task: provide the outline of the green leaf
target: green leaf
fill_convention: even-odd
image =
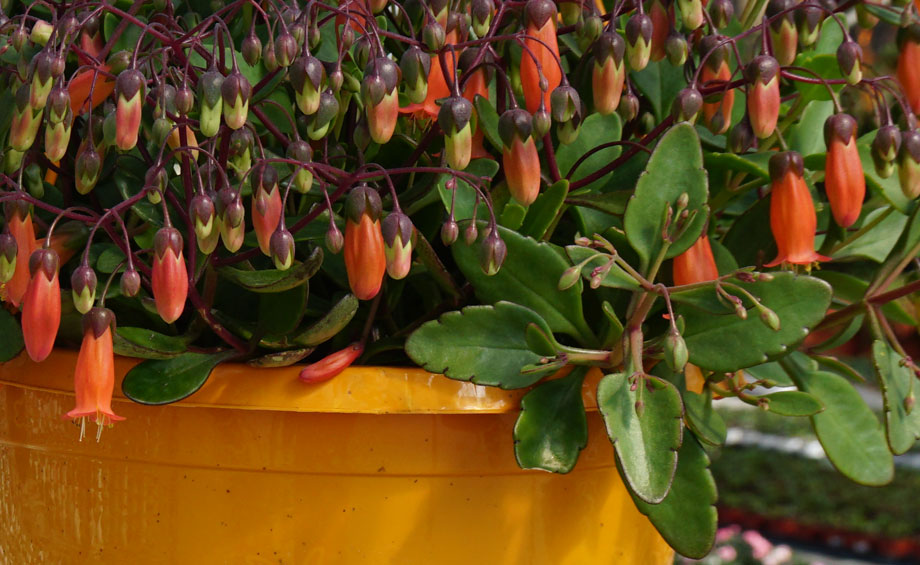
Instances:
[[[314,347],[321,344],[335,336],[347,326],[354,317],[358,309],[359,301],[353,294],[348,294],[343,297],[321,318],[302,332],[291,339],[292,342],[309,347]]]
[[[639,283],[616,264],[613,264],[608,272],[601,280],[600,286],[630,290],[634,290],[639,288]],[[578,264],[598,254],[597,250],[592,249],[576,245],[566,246],[566,252],[573,264]],[[581,271],[582,277],[587,280],[591,279],[593,269],[604,265],[609,261],[609,256],[605,255],[600,255],[585,264]]]
[[[689,296],[707,298],[704,294],[695,290],[687,293],[671,293],[676,313],[684,317],[685,327],[683,335],[690,353],[690,362],[700,367],[718,372],[730,372],[764,363],[785,353],[806,337],[808,330],[823,319],[831,300],[831,289],[828,284],[814,277],[800,276],[787,272],[772,273],[773,278],[770,282],[759,281],[746,284],[731,278],[733,284],[739,286],[759,299],[764,306],[774,311],[779,318],[782,327],[776,332],[763,322],[750,300],[730,287],[725,288],[729,293],[739,296],[750,310],[746,319],[738,317],[731,306],[718,300],[712,287],[704,287],[710,294],[705,309],[700,307],[703,303],[699,300],[691,305],[681,303]]]
[[[259,295],[259,315],[258,322],[260,332],[283,335],[293,331],[298,327],[302,319],[307,301],[309,284],[303,284],[286,291],[274,293],[263,293]]]
[[[130,399],[141,404],[160,405],[176,402],[193,394],[205,383],[214,367],[237,354],[231,350],[213,354],[187,352],[171,359],[159,360],[147,360],[137,365],[126,374],[122,384],[123,393]]]
[[[505,300],[530,308],[542,318],[554,332],[566,333],[578,339],[586,346],[594,346],[595,339],[583,316],[580,283],[564,291],[558,291],[557,284],[560,276],[571,265],[551,246],[499,226],[499,234],[507,246],[507,255],[504,263],[498,273],[492,276],[485,275],[480,267],[479,254],[486,228],[485,224],[481,222],[479,231],[480,237],[472,246],[466,244],[462,239],[451,246],[455,260],[463,273],[472,285],[480,302],[489,303]]]
[[[445,174],[438,177],[437,188],[446,211],[450,212],[452,199],[454,200],[454,216],[457,221],[468,220],[472,218],[476,200],[476,190],[460,177],[456,177],[456,195],[446,188],[446,183],[450,176]],[[499,169],[499,163],[491,159],[476,159],[470,162],[465,172],[480,177],[494,178]],[[477,217],[482,218],[488,217],[488,208],[481,201],[477,210]]]
[[[852,242],[841,248],[833,254],[833,259],[856,258],[867,259],[881,264],[886,258],[899,239],[908,220],[907,216],[894,212],[889,214],[870,229]],[[866,225],[888,210],[887,206],[872,211],[863,218],[860,225]]]
[[[824,137],[817,132],[822,132],[825,122],[834,112],[833,102],[829,100],[823,101],[816,100],[809,103],[805,108],[801,117],[791,129],[789,140],[790,149],[797,151],[803,156],[807,156],[825,151]]]
[[[622,190],[599,194],[583,193],[580,190],[578,195],[570,193],[565,202],[570,205],[596,210],[610,215],[621,216],[625,213],[626,207],[628,200],[631,195],[631,191]]]
[[[260,293],[273,293],[285,291],[304,284],[316,273],[323,261],[323,253],[321,247],[316,247],[306,261],[295,263],[290,269],[283,271],[274,269],[253,271],[238,269],[227,266],[219,268],[218,272],[226,279],[250,291]]]
[[[168,359],[176,357],[187,351],[188,340],[182,337],[168,336],[145,328],[118,326],[113,339],[114,350],[116,354],[131,357],[147,359]]]
[[[480,95],[476,95],[474,101],[478,123],[478,127],[482,129],[485,137],[496,150],[500,152],[503,151],[503,145],[498,130],[499,117],[494,107],[489,99]]]
[[[897,28],[901,26],[902,19],[900,15],[901,10],[888,6],[865,4],[865,3],[861,6],[867,11],[878,18],[882,21]]]
[[[652,107],[656,119],[660,121],[669,113],[673,101],[679,92],[686,84],[682,67],[675,66],[666,61],[662,61],[655,63],[650,63],[640,72],[630,72],[630,78],[633,84],[646,96]]]
[[[794,386],[794,384],[785,371],[778,362],[774,361],[746,368],[744,371],[748,376],[748,380],[768,380],[773,382],[780,386]]]
[[[739,155],[732,153],[716,153],[708,152],[704,154],[704,163],[707,170],[712,175],[726,171],[730,171],[743,172],[765,180],[769,180],[768,163],[771,153],[759,153]]]
[[[690,430],[701,440],[708,444],[715,446],[720,446],[724,444],[727,433],[727,428],[720,414],[713,407],[711,391],[706,387],[703,394],[686,391],[682,396],[685,412],[685,421]]]
[[[647,516],[668,544],[678,553],[691,559],[700,559],[706,556],[714,544],[718,518],[715,503],[717,499],[717,493],[715,481],[709,469],[710,460],[706,453],[694,439],[686,439],[681,445],[678,456],[677,470],[668,496],[660,504],[649,504],[630,492],[639,511]]]
[[[499,221],[500,225],[511,230],[518,230],[522,225],[529,209],[514,201],[507,202],[502,211]]]
[[[579,135],[573,143],[560,145],[556,154],[556,160],[561,175],[573,182],[586,177],[608,164],[620,155],[622,149],[618,146],[612,146],[597,151],[580,163],[573,172],[572,168],[579,159],[589,151],[603,144],[621,140],[621,122],[619,116],[615,114],[605,116],[596,113],[587,117],[581,125]],[[586,186],[590,190],[597,190],[607,185],[613,177],[612,172]]]
[[[546,333],[551,332],[545,321],[533,311],[525,307],[508,302],[499,302],[493,306],[469,306],[460,311],[446,313],[438,319],[427,322],[412,333],[405,345],[405,351],[414,362],[432,372],[445,374],[449,378],[508,389],[530,386],[546,375],[542,373],[522,375],[520,370],[526,365],[539,363],[541,356],[530,350],[526,340],[526,332],[528,324],[535,324]]]
[[[668,249],[665,258],[674,257],[689,248],[699,237],[708,219],[708,209],[706,203],[708,196],[707,174],[703,164],[699,138],[694,128],[685,122],[671,128],[661,139],[650,158],[645,171],[640,177],[634,195],[629,201],[624,218],[624,228],[629,241],[646,266],[655,260],[664,245],[662,234],[667,208],[675,206],[682,193],[689,196],[688,210],[693,216],[683,234],[674,241]]]
[[[795,60],[796,66],[807,68],[826,80],[837,79],[842,79],[843,77],[834,54],[811,53],[801,53]],[[802,103],[818,100],[826,101],[831,99],[827,88],[822,84],[816,84],[794,81],[794,85],[801,95]],[[843,85],[839,84],[831,84],[831,89],[838,94]],[[799,73],[805,76],[812,76],[808,73]]]
[[[677,464],[677,451],[681,444],[682,435],[681,418],[682,407],[679,392],[669,383],[655,377],[647,377],[647,382],[652,385],[653,390],[647,390],[645,382],[638,382],[637,390],[633,390],[628,376],[621,373],[606,375],[598,384],[597,401],[605,422],[609,438],[613,444],[625,478],[633,492],[641,499],[652,504],[660,503],[669,492]],[[642,416],[637,415],[636,403],[639,399],[639,390],[642,390],[642,401],[644,405]]]
[[[561,180],[552,185],[545,191],[539,195],[535,201],[529,206],[527,213],[518,231],[523,235],[541,240],[552,225],[563,205],[568,192],[569,184],[568,180]]]
[[[0,336],[4,336],[0,341],[0,363],[8,361],[17,356],[24,349],[24,343],[21,328],[15,317],[6,309],[0,308]]]
[[[909,411],[907,405],[908,400],[913,401],[915,396],[914,387],[916,376],[911,368],[903,364],[904,360],[891,346],[880,340],[876,340],[873,345],[873,358],[884,400],[885,420],[888,442],[892,452],[897,455],[906,453],[920,437],[920,409],[913,405]]]
[[[770,412],[785,416],[812,416],[824,410],[824,406],[817,398],[810,394],[800,391],[782,391],[759,397],[768,401],[767,407]]]
[[[524,469],[539,469],[559,473],[568,473],[575,465],[580,452],[587,444],[588,434],[587,419],[582,398],[582,384],[584,380],[585,368],[577,368],[564,378],[552,380],[541,384],[525,395],[521,403],[521,411],[514,428],[515,455],[520,467]]]
[[[799,388],[817,397],[825,405],[825,410],[811,417],[816,434],[831,462],[843,474],[857,483],[873,486],[885,485],[892,480],[894,472],[893,458],[886,443],[885,435],[879,422],[860,395],[845,378],[826,371],[816,371],[803,374],[790,373]]]
[[[862,301],[865,295],[869,285],[868,281],[859,278],[855,276],[837,271],[822,270],[815,272],[813,276],[826,281],[833,286],[835,301],[846,305]],[[914,326],[916,322],[896,300],[883,305],[881,309],[887,319],[895,322]]]
[[[729,230],[720,242],[730,251],[740,266],[753,266],[763,264],[776,256],[777,250],[770,226],[769,216],[770,198],[764,198],[759,200],[739,217],[735,218]]]

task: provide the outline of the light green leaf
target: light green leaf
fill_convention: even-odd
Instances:
[[[892,452],[897,455],[905,453],[913,446],[916,439],[920,439],[920,409],[913,405],[908,410],[907,403],[915,398],[914,392],[916,377],[912,369],[904,364],[904,360],[889,344],[877,339],[873,344],[873,358],[884,400],[885,420],[888,442]]]
[[[556,154],[556,160],[561,175],[573,182],[586,177],[608,164],[620,155],[622,149],[618,146],[612,146],[597,151],[580,163],[574,171],[572,169],[576,162],[592,149],[606,143],[620,140],[621,134],[621,122],[619,116],[615,114],[605,116],[596,113],[588,116],[581,125],[579,135],[573,143],[561,145]],[[585,186],[591,190],[596,190],[605,186],[614,177],[612,172]]]
[[[522,399],[520,413],[514,428],[515,454],[521,469],[539,469],[559,473],[568,473],[575,466],[580,452],[587,444],[588,434],[587,421],[582,396],[582,386],[585,372],[584,368],[577,368],[566,377],[541,383]]]
[[[539,240],[543,239],[545,234],[553,224],[563,205],[569,189],[569,182],[564,179],[552,185],[542,193],[538,197],[529,207],[526,215],[518,231],[523,235]]]
[[[630,243],[646,265],[655,259],[664,245],[662,234],[667,209],[675,206],[681,195],[685,194],[690,197],[687,210],[693,215],[686,230],[669,247],[665,258],[674,257],[689,248],[699,237],[708,218],[708,209],[706,203],[708,196],[707,172],[703,167],[702,153],[698,136],[694,128],[686,122],[673,127],[664,135],[651,156],[645,171],[640,177],[634,195],[629,201],[624,218],[624,228]]]
[[[767,408],[770,412],[785,416],[811,416],[824,410],[823,404],[814,396],[804,392],[798,391],[781,391],[771,394],[762,396],[762,398],[768,401]]]
[[[631,489],[640,499],[652,504],[660,503],[669,492],[677,464],[677,451],[681,444],[682,436],[681,416],[682,410],[680,395],[672,384],[656,377],[646,377],[653,390],[648,389],[645,382],[639,382],[636,390],[632,390],[632,383],[626,374],[618,373],[605,376],[598,385],[597,398],[599,408],[604,418],[609,438],[613,444],[625,478]],[[641,416],[637,415],[636,404],[639,399],[639,387],[642,387],[641,398],[644,405]]]
[[[476,200],[476,190],[460,177],[456,177],[456,195],[446,188],[446,183],[450,175],[439,175],[437,182],[437,188],[446,211],[450,212],[452,199],[454,199],[454,216],[457,221],[468,220],[472,218]],[[491,159],[476,159],[470,162],[465,172],[481,177],[493,178],[499,169],[499,163]],[[484,203],[480,202],[477,211],[478,218],[488,218],[488,209]]]

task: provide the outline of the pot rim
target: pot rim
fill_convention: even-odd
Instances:
[[[416,367],[394,367],[372,366],[350,367],[331,380],[316,384],[304,384],[297,378],[302,367],[257,368],[241,363],[222,363],[215,368],[206,382],[197,392],[178,402],[173,406],[320,413],[381,414],[500,414],[516,412],[520,406],[520,400],[530,389],[504,390],[451,379]],[[32,362],[24,353],[0,366],[0,384],[23,389],[73,396],[73,372],[78,352],[56,348],[44,362]],[[585,380],[583,398],[587,411],[597,411],[595,395],[596,385],[602,374],[600,370],[592,369]],[[116,383],[120,383],[127,372],[143,360],[123,357],[115,357]],[[123,395],[120,386],[116,386],[114,397],[115,402],[132,402]]]

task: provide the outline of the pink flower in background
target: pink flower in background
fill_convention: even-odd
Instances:
[[[721,561],[727,563],[734,562],[737,558],[737,552],[735,548],[731,545],[728,545],[720,547],[716,550],[716,554]]]
[[[771,543],[758,532],[751,530],[747,530],[742,535],[743,540],[751,546],[752,550],[752,554],[755,559],[762,560],[768,555],[773,547]]]
[[[764,565],[781,565],[790,562],[793,556],[791,548],[786,545],[779,545],[774,548],[763,560]]]
[[[732,525],[722,528],[718,529],[716,534],[715,541],[717,543],[723,543],[729,540],[736,535],[741,532],[741,527],[737,525]]]

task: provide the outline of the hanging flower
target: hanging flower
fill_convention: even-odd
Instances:
[[[521,56],[520,74],[527,110],[532,114],[538,110],[541,104],[541,95],[544,107],[550,107],[550,94],[561,83],[562,73],[559,64],[559,53],[556,30],[556,5],[548,0],[529,0],[525,8],[526,34],[524,41],[524,50]],[[546,90],[541,89],[541,72],[545,82]]]
[[[837,114],[827,119],[824,134],[827,147],[825,175],[825,186],[833,217],[838,225],[845,228],[853,224],[859,217],[865,195],[866,185],[861,161],[856,143],[856,119],[846,114]]]
[[[93,308],[83,318],[83,340],[78,356],[74,377],[76,404],[74,409],[66,413],[63,417],[81,421],[80,440],[85,436],[86,418],[93,418],[98,427],[97,442],[102,431],[102,427],[125,419],[113,413],[111,406],[114,384],[114,359],[112,334],[115,321],[114,313],[105,308]]]
[[[23,299],[22,330],[26,351],[33,361],[40,362],[47,358],[53,348],[61,318],[61,294],[58,274],[59,266],[59,258],[52,249],[39,249],[33,253],[29,260],[29,269],[31,276],[27,290]]]
[[[801,155],[793,151],[776,153],[769,161],[769,169],[772,182],[771,192],[770,224],[778,249],[778,256],[765,266],[770,267],[786,263],[810,266],[817,261],[827,261],[831,259],[817,253],[814,248],[814,243],[817,221],[812,197],[803,177],[804,168]]]
[[[718,278],[719,274],[708,237],[705,233],[687,250],[673,259],[673,277],[674,285],[678,286],[714,280]]]
[[[188,275],[182,249],[183,245],[183,239],[181,234],[177,229],[170,227],[164,227],[157,232],[154,239],[154,261],[152,271],[152,284],[153,296],[158,313],[165,322],[171,323],[178,319],[183,312],[188,292]]]
[[[352,190],[346,203],[346,226],[344,246],[344,258],[349,284],[354,295],[360,300],[368,300],[376,296],[380,289],[387,265],[384,241],[381,229],[380,218],[382,204],[376,191],[364,184]]]

